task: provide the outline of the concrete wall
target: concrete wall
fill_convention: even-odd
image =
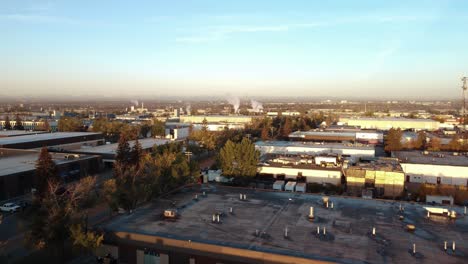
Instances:
[[[258,171],[261,174],[271,174],[275,176],[281,175],[285,175],[286,179],[296,179],[299,173],[302,173],[302,176],[306,178],[306,183],[328,183],[336,185],[341,185],[341,174],[342,176],[341,170],[336,170],[314,169],[292,168],[277,167],[267,166],[261,166]]]
[[[423,183],[428,183],[437,184],[437,178],[440,177],[440,183],[442,184],[455,185],[468,186],[468,167],[460,166],[439,165],[425,164],[419,164],[401,163],[402,168],[406,175],[410,177],[410,182]]]

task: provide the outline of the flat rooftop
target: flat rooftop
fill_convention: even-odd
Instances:
[[[357,118],[347,118],[350,120],[355,120],[370,121],[389,122],[425,122],[438,123],[440,122],[430,119],[417,118],[413,119],[411,118],[395,117],[381,118],[359,117]]]
[[[0,148],[0,177],[13,174],[35,170],[35,165],[37,160],[39,156],[39,151],[29,150],[17,150]],[[96,157],[89,155],[79,155],[79,158],[73,159],[65,159],[65,155],[69,155],[70,154],[57,153],[49,152],[56,164],[58,165],[75,162],[78,160],[82,160],[91,158]]]
[[[420,164],[442,165],[457,166],[468,166],[468,157],[460,152],[457,156],[452,152],[428,152],[425,154],[421,151],[396,151],[392,152],[392,156],[399,159],[401,163]]]
[[[356,144],[332,143],[325,143],[319,142],[321,143],[308,142],[286,141],[258,141],[254,144],[260,147],[267,147],[271,146],[276,147],[290,147],[313,148],[320,148],[343,149],[354,149],[373,150],[376,148],[371,145]]]
[[[33,135],[47,133],[49,132],[43,131],[37,131],[19,130],[0,130],[0,138],[5,137],[23,136],[26,135]]]
[[[82,146],[78,149],[71,150],[74,152],[81,153],[106,154],[116,154],[118,146],[118,143],[114,143],[112,144],[108,144],[96,146]],[[139,139],[139,141],[143,149],[150,149],[155,145],[162,145],[171,142],[171,141],[172,140],[168,139],[144,138],[146,139]],[[133,147],[135,143],[134,139],[133,141],[129,141],[130,148],[131,147]]]
[[[286,192],[270,192],[251,189],[206,185],[187,188],[138,209],[132,214],[119,216],[101,225],[105,230],[111,232],[126,232],[196,242],[306,258],[344,263],[414,263],[418,261],[428,263],[465,263],[468,256],[468,217],[462,217],[454,221],[446,220],[442,217],[427,219],[424,205],[413,203],[403,203],[404,213],[399,212],[400,202],[339,197],[329,197],[334,205],[333,209],[324,207],[321,195],[302,194]],[[176,207],[180,217],[174,222],[164,220],[161,216],[164,210]],[[457,252],[448,254],[443,249],[444,241],[456,242]],[[212,215],[217,212],[224,212],[220,223],[212,223]],[[309,221],[307,217],[310,206],[314,206],[315,220]],[[417,229],[413,232],[406,231],[406,224],[414,224]],[[415,258],[408,250],[415,244],[418,254]],[[239,193],[247,194],[247,201],[239,200]],[[464,208],[450,207],[460,214]],[[376,237],[371,236],[372,227],[376,227]],[[284,238],[284,229],[288,227],[288,238]],[[195,194],[199,195],[198,201],[192,200]],[[204,191],[208,194],[205,198],[200,194]],[[317,227],[320,228],[321,235],[317,236]],[[404,215],[404,220],[399,220],[399,214]],[[229,207],[233,207],[233,214],[229,213]],[[327,235],[322,235],[325,226]],[[258,229],[260,236],[254,235]]]
[[[61,139],[69,138],[78,137],[92,136],[101,135],[101,133],[87,132],[56,132],[52,133],[46,133],[27,135],[22,136],[18,137],[12,137],[0,138],[0,146],[14,144],[15,144],[38,141],[43,141]]]

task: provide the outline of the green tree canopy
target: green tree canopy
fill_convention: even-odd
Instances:
[[[24,130],[24,128],[22,120],[18,114],[17,113],[15,120],[15,124],[14,129],[17,130]]]
[[[227,176],[236,177],[252,177],[256,175],[257,170],[257,166],[259,159],[260,153],[255,149],[254,145],[249,139],[245,138],[239,143],[235,143],[229,140],[227,142],[220,152],[219,157],[220,162],[223,173],[223,175]]]

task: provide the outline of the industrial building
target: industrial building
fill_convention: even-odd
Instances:
[[[403,194],[405,179],[405,175],[397,160],[382,158],[371,163],[360,163],[354,166],[351,166],[344,169],[344,175],[346,179],[347,192],[356,195],[361,194],[364,189],[374,189],[374,196],[379,197],[399,197]]]
[[[302,142],[280,141],[259,141],[255,143],[255,148],[260,151],[261,154],[284,154],[282,155],[291,154],[315,155],[322,154],[337,154],[350,159],[353,163],[363,157],[375,157],[375,146],[371,145],[335,143],[322,143]]]
[[[43,120],[22,120],[21,123],[23,126],[25,130],[40,130],[44,128],[45,126],[45,121]],[[55,120],[48,120],[50,130],[52,131],[56,131],[57,129],[58,122]],[[0,120],[0,130],[4,128],[5,124],[5,120]],[[16,124],[16,122],[13,118],[13,120],[10,120],[10,123],[13,128]]]
[[[253,116],[235,115],[181,115],[180,118],[180,122],[185,123],[202,123],[205,121],[208,123],[228,123],[247,124],[252,122],[252,120]]]
[[[327,142],[356,142],[364,144],[383,144],[383,133],[379,131],[371,130],[363,130],[359,129],[353,130],[345,129],[347,130],[333,129],[315,129],[317,130],[303,131],[297,131],[290,134],[289,137],[291,140],[300,141]]]
[[[397,151],[392,152],[392,156],[398,159],[402,168],[406,175],[406,182],[419,183],[442,184],[461,186],[468,186],[468,157],[459,153],[449,152],[408,151]]]
[[[324,196],[307,194],[246,189],[206,185],[197,185],[188,187],[147,204],[130,214],[119,215],[99,225],[98,229],[104,231],[104,243],[96,252],[103,255],[111,254],[119,263],[138,264],[150,263],[171,264],[277,264],[366,263],[465,263],[468,252],[468,238],[465,234],[468,229],[468,217],[458,217],[448,224],[437,222],[427,218],[427,211],[422,204],[402,202],[403,213],[398,212],[399,204],[380,200],[368,200],[345,197],[328,197],[328,208],[324,202]],[[456,242],[456,250],[443,251],[444,241],[449,241],[449,246]],[[407,222],[416,226],[416,232],[407,231]],[[451,207],[459,215],[463,215],[463,207]],[[312,206],[314,218],[309,218]],[[404,222],[398,218],[400,214],[404,215]]]
[[[39,155],[39,150],[25,150],[0,148],[0,200],[6,199],[28,193],[30,193],[36,182],[35,175],[35,165]],[[50,153],[58,168],[58,172],[64,181],[71,181],[100,171],[101,167],[100,157],[95,155],[85,155],[73,153],[66,154],[62,153]]]
[[[399,128],[403,130],[409,129],[420,130],[425,130],[432,131],[440,129],[440,122],[429,119],[421,119],[399,118],[340,118],[340,122],[348,125],[349,126],[358,126],[362,129],[369,129],[388,130],[392,128]]]
[[[106,144],[93,146],[87,145],[80,145],[77,149],[77,147],[73,145],[67,146],[59,146],[61,152],[70,152],[84,154],[94,155],[98,155],[102,157],[102,161],[109,164],[115,162],[116,154],[117,156],[118,143],[114,143],[112,144]],[[140,139],[139,141],[144,151],[149,151],[155,146],[166,144],[173,140],[166,139],[146,138],[144,139]],[[133,147],[135,143],[135,139],[129,142],[129,146]],[[53,148],[48,148],[53,151],[57,151],[59,149]]]
[[[0,130],[0,138],[7,137],[12,137],[28,135],[33,135],[45,133],[49,133],[45,131],[40,131],[22,130]]]
[[[281,156],[263,161],[258,167],[258,174],[263,175],[269,175],[274,178],[300,180],[304,179],[308,183],[330,184],[335,185],[340,185],[342,180],[341,164],[337,157],[330,156],[318,157],[297,156],[291,157],[284,157]]]
[[[14,137],[8,137],[0,138],[0,148],[27,149],[40,148],[44,146],[52,146],[75,143],[86,142],[91,144],[95,143],[96,144],[105,142],[101,133],[85,132],[56,132],[54,133],[46,133],[27,135],[20,136]]]
[[[179,123],[167,123],[166,121],[165,126],[165,135],[167,139],[180,140],[186,139],[189,137],[190,131],[190,126],[189,124]]]

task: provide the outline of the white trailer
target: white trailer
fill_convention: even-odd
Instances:
[[[290,181],[286,184],[285,189],[287,191],[291,191],[291,192],[295,191],[296,183],[297,182],[291,181]]]
[[[305,193],[307,188],[307,186],[305,182],[301,182],[296,184],[296,190],[294,191],[298,192],[302,192]]]
[[[273,186],[273,190],[277,190],[282,191],[284,190],[285,182],[281,180],[278,180],[274,182]]]

